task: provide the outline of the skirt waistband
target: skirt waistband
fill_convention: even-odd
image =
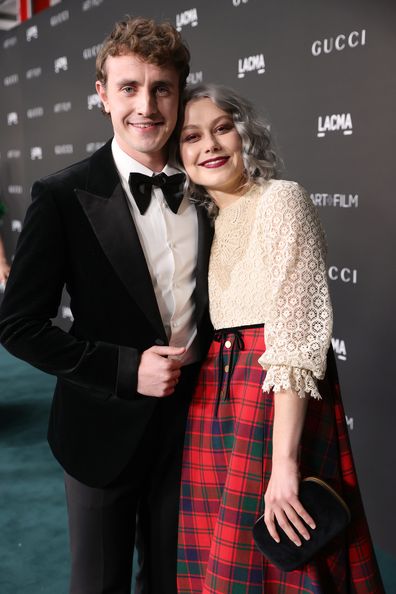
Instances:
[[[236,331],[248,329],[261,328],[265,327],[264,326],[264,322],[259,324],[244,325],[238,326],[225,328],[215,329],[214,331],[215,335],[217,333],[232,333]]]
[[[246,329],[252,329],[263,328],[265,324],[256,324],[250,325],[218,329],[214,331],[214,340],[221,343],[220,344],[218,374],[218,390],[216,399],[215,416],[218,417],[218,409],[220,404],[222,387],[223,387],[224,374],[227,373],[226,380],[225,388],[223,391],[223,400],[229,400],[229,391],[231,378],[235,367],[239,352],[244,350],[244,344],[241,332]],[[222,362],[223,358],[224,348],[229,349],[229,363],[227,372],[225,371]],[[233,340],[229,340],[232,335]]]

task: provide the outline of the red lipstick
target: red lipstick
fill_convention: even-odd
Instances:
[[[199,166],[202,166],[208,168],[215,168],[220,167],[226,164],[230,157],[226,156],[221,156],[223,157],[215,157],[211,158],[199,163]]]

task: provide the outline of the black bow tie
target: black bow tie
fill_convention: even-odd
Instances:
[[[185,175],[180,173],[169,176],[163,173],[150,177],[143,174],[131,172],[129,178],[129,185],[134,198],[141,214],[143,215],[149,206],[151,198],[152,186],[156,186],[162,189],[165,199],[170,208],[176,215],[183,198],[183,184],[185,180]]]

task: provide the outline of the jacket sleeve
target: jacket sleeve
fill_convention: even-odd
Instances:
[[[18,244],[0,311],[0,341],[11,354],[50,374],[85,387],[113,394],[121,398],[130,399],[136,394],[139,353],[133,348],[97,341],[80,340],[53,324],[51,319],[56,317],[66,277],[67,257],[65,236],[62,221],[48,184],[37,182],[32,189],[33,201],[28,210]]]

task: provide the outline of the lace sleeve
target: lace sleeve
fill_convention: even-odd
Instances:
[[[304,189],[294,182],[281,182],[274,190],[266,204],[263,219],[263,237],[264,255],[268,283],[269,305],[265,328],[266,350],[258,361],[267,372],[262,391],[293,389],[302,397],[307,393],[316,398],[321,398],[314,380],[324,378],[327,351],[329,347],[332,329],[332,312],[328,288],[325,261],[325,239],[316,210]]]

